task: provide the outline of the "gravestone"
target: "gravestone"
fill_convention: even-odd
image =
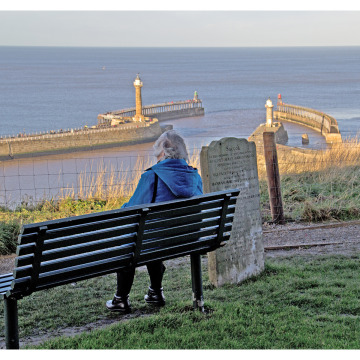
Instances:
[[[235,211],[231,235],[225,246],[208,254],[208,260],[209,278],[212,284],[218,287],[227,284],[235,284],[261,272],[264,268],[264,251],[262,233],[262,224],[260,210],[260,201],[259,186],[256,156],[256,147],[254,143],[243,139],[229,137],[213,142],[208,146],[202,147],[200,156],[204,193],[236,188],[240,189]]]

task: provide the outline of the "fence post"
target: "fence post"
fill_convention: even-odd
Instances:
[[[285,224],[283,209],[280,184],[280,179],[276,146],[275,139],[275,134],[272,132],[264,132],[263,135],[265,160],[266,166],[268,187],[270,202],[271,213],[273,222],[280,224]]]

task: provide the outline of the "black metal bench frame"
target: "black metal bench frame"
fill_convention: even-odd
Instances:
[[[201,266],[200,256],[223,246],[230,236],[237,197],[239,190],[235,189],[197,196],[187,199],[175,200],[161,203],[149,204],[32,224],[24,225],[19,236],[14,269],[13,273],[0,275],[0,294],[4,300],[5,336],[7,349],[19,349],[18,318],[18,300],[35,292],[78,281],[109,274],[128,267],[139,267],[157,260],[166,260],[190,255],[193,297],[193,307],[204,312]]]

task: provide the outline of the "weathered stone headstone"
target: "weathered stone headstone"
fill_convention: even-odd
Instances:
[[[240,189],[234,217],[233,225],[230,239],[225,246],[213,252],[209,253],[208,258],[209,277],[212,284],[219,286],[228,283],[232,284],[240,282],[251,276],[258,274],[264,269],[264,252],[262,234],[262,224],[260,210],[260,199],[255,144],[246,140],[228,137],[212,143],[208,146],[202,147],[200,156],[204,193],[236,188]]]

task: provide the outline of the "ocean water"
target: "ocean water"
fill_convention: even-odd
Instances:
[[[332,115],[338,120],[342,134],[348,136],[358,133],[360,121],[360,47],[305,48],[114,48],[8,47],[0,47],[0,135],[7,135],[65,128],[73,128],[95,124],[97,115],[106,111],[133,107],[135,103],[133,81],[138,72],[143,82],[142,97],[144,105],[192,98],[195,89],[204,103],[207,118],[218,117],[217,113],[221,113],[222,124],[241,127],[240,135],[248,136],[265,117],[265,101],[270,97],[275,104],[277,96],[281,92],[284,102],[316,109]]]
[[[85,48],[27,47],[0,47],[0,136],[79,127],[97,124],[97,114],[136,106],[133,82],[138,72],[143,83],[142,94],[143,105],[148,105],[171,101],[191,99],[196,89],[205,109],[205,116],[163,122],[171,124],[184,135],[190,151],[199,150],[213,140],[228,136],[247,138],[259,124],[265,122],[265,102],[270,97],[275,105],[280,93],[284,102],[320,110],[336,118],[343,138],[356,136],[360,129],[360,47],[290,48]],[[126,168],[132,170],[139,156],[150,157],[152,144],[142,144],[128,147],[0,162],[0,204],[14,204],[24,197],[30,197],[37,201],[43,197],[56,196],[62,188],[76,188],[79,173],[92,172],[101,164],[115,169]],[[301,126],[283,123],[289,135],[289,145],[301,147],[301,135],[305,132],[309,134],[310,144],[306,147],[317,148],[325,146],[323,138],[316,133]]]

